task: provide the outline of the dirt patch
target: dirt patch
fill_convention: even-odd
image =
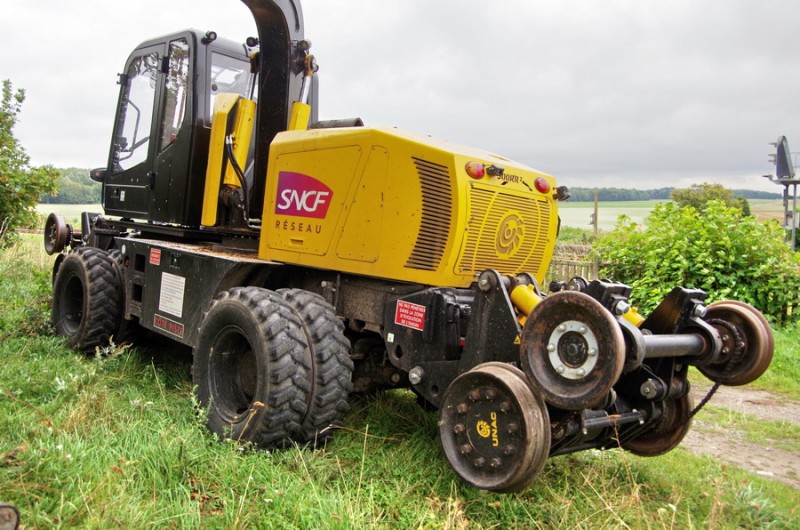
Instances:
[[[696,454],[712,456],[720,461],[737,466],[749,472],[783,482],[800,490],[800,453],[787,451],[764,444],[754,444],[745,440],[745,433],[734,429],[704,429],[705,426],[711,426],[710,422],[704,422],[702,410],[695,418],[693,427],[682,443],[683,447]],[[738,412],[756,417],[765,421],[784,421],[800,425],[800,402],[789,400],[765,391],[742,388],[721,387],[710,401],[709,405],[726,408]],[[696,404],[707,394],[708,388],[696,387],[692,392]]]

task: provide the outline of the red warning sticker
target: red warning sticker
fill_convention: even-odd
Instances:
[[[422,305],[410,303],[405,301],[398,301],[395,316],[395,324],[407,327],[421,331],[424,331],[425,321],[426,307]]]
[[[156,266],[160,265],[161,255],[161,249],[153,248],[150,251],[149,263],[152,265],[156,265]]]

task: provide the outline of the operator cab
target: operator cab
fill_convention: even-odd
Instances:
[[[93,178],[103,183],[102,202],[107,215],[197,228],[200,220],[204,179],[207,165],[212,111],[216,94],[232,92],[254,100],[254,76],[249,58],[254,49],[244,44],[216,37],[216,33],[188,30],[144,42],[133,51],[126,63],[124,73],[119,75],[120,92],[107,168],[93,171]]]

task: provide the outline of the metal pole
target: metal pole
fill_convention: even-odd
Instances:
[[[797,186],[796,182],[793,186],[793,194],[792,217],[791,246],[792,251],[796,251],[796,241],[797,219]],[[788,193],[788,186],[787,191]]]

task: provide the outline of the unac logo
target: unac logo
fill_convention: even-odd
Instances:
[[[315,178],[299,173],[284,171],[279,173],[275,212],[276,214],[321,219],[325,219],[332,199],[333,193],[329,187]]]

